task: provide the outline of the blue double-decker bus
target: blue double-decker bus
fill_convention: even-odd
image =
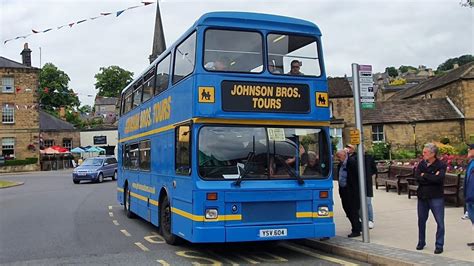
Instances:
[[[137,78],[124,89],[121,95],[121,116],[119,122],[119,132],[117,197],[128,217],[138,216],[156,225],[167,243],[175,244],[183,239],[193,242],[229,242],[334,237],[331,155],[329,133],[329,106],[320,31],[315,24],[300,19],[264,14],[233,12],[215,12],[204,15]]]

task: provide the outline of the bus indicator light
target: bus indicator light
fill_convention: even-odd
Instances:
[[[328,198],[328,191],[320,191],[319,194],[319,198]]]
[[[212,193],[208,193],[206,194],[206,198],[207,200],[211,200],[214,201],[218,199],[217,195],[218,194],[214,192]]]

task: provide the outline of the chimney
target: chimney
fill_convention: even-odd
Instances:
[[[456,69],[460,66],[459,65],[458,63],[454,63],[453,68],[454,69]]]
[[[59,110],[59,115],[60,119],[65,120],[66,120],[66,116],[65,118],[66,112],[65,107],[61,106]]]
[[[26,43],[25,42],[24,47],[23,51],[20,53],[22,56],[22,64],[26,66],[31,67],[31,49],[28,48],[28,43]]]

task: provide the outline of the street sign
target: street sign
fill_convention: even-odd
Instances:
[[[374,87],[372,73],[372,66],[370,65],[360,65],[359,68],[359,78],[361,102],[363,104],[361,105],[362,109],[372,109],[375,107],[374,100]]]
[[[350,144],[355,145],[361,144],[360,143],[360,131],[357,129],[354,129],[350,130]]]

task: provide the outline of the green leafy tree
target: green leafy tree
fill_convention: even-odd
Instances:
[[[42,109],[53,112],[62,106],[66,106],[70,108],[78,107],[80,103],[78,96],[74,92],[73,90],[68,88],[68,84],[70,80],[69,76],[63,71],[57,68],[54,64],[50,63],[46,63],[42,68],[40,72],[39,79],[40,87],[39,94],[40,102]]]
[[[454,68],[454,64],[459,64],[457,65],[461,66],[470,62],[474,61],[474,56],[467,54],[468,55],[463,55],[459,57],[453,58],[451,58],[447,60],[443,63],[439,65],[436,71],[439,72],[446,71],[450,70]]]
[[[79,107],[78,110],[81,114],[88,114],[92,113],[93,109],[90,105],[86,105]]]
[[[408,66],[402,65],[399,67],[399,71],[402,73],[405,73],[409,71],[409,70],[413,70],[417,71],[417,68],[416,68],[412,66]]]
[[[398,76],[398,72],[396,68],[394,67],[387,67],[385,70],[385,71],[389,76],[394,78]]]
[[[118,66],[111,66],[107,67],[101,67],[99,72],[95,76],[96,81],[95,86],[98,91],[99,89],[98,96],[111,97],[118,97],[122,89],[126,87],[133,79],[133,72],[128,71],[123,69]]]

